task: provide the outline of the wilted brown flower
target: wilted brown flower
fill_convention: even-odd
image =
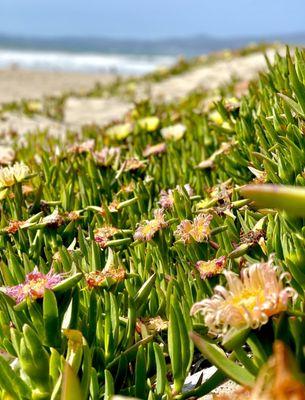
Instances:
[[[55,209],[52,214],[49,215],[43,218],[42,223],[46,224],[46,226],[54,228],[57,228],[62,225],[63,221],[63,218],[59,213],[58,209]]]
[[[166,144],[162,142],[154,145],[147,145],[145,149],[143,151],[143,156],[145,157],[149,157],[153,155],[156,155],[164,153],[166,150]]]
[[[145,164],[144,162],[140,160],[135,157],[133,157],[124,161],[123,166],[123,170],[126,171],[133,171],[138,169],[142,169],[145,168]]]
[[[168,321],[163,320],[160,316],[156,316],[158,317],[142,317],[138,319],[136,325],[136,329],[138,333],[141,333],[141,329],[142,325],[144,325],[146,329],[148,334],[154,334],[157,332],[167,329],[168,325]]]
[[[8,226],[5,228],[4,229],[7,233],[12,234],[14,234],[27,222],[23,221],[10,221]]]
[[[253,184],[263,184],[267,182],[267,173],[266,171],[262,171],[250,166],[251,167],[248,167],[251,172],[255,175],[255,177],[252,181]]]
[[[101,248],[105,248],[107,245],[109,238],[112,238],[119,230],[118,228],[111,226],[103,226],[105,227],[97,228],[94,232],[94,240],[98,243]]]
[[[173,192],[175,192],[171,189],[170,189],[166,191],[164,190],[162,190],[160,194],[160,198],[159,202],[160,206],[164,209],[168,209],[173,207],[174,203],[174,197]],[[184,188],[190,197],[191,196],[193,195],[193,190],[189,184],[185,184],[184,187]],[[181,186],[177,186],[176,189],[177,190],[181,193],[182,191]]]
[[[88,140],[81,143],[77,143],[69,147],[68,150],[69,153],[80,154],[88,152],[92,152],[94,148],[95,142],[92,138],[91,140]]]

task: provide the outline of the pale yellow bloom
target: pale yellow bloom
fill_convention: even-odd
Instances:
[[[193,240],[197,242],[204,242],[209,236],[211,231],[210,226],[211,221],[213,217],[209,214],[199,214],[193,221],[187,220],[183,220],[178,226],[174,234],[178,240],[182,240],[185,244],[189,243]]]
[[[142,118],[137,121],[140,127],[145,130],[149,132],[153,132],[154,131],[158,128],[160,121],[158,117],[154,116],[150,116],[148,117]]]
[[[41,102],[39,101],[33,101],[35,100],[27,102],[26,106],[28,110],[29,111],[33,113],[38,113],[43,111],[43,106]]]
[[[121,140],[125,139],[127,137],[132,133],[133,127],[131,123],[126,123],[122,124],[118,124],[111,127],[107,129],[105,133],[110,139]]]
[[[217,125],[221,126],[222,125],[224,121],[220,113],[216,110],[215,110],[209,114],[209,119]]]
[[[177,140],[179,140],[184,136],[186,129],[185,125],[179,123],[174,125],[162,128],[161,130],[161,134],[165,140],[179,141]]]
[[[21,182],[25,179],[27,178],[30,173],[30,171],[28,167],[23,163],[16,162],[13,166],[11,166],[0,168],[0,188],[3,188],[12,186],[17,182]]]
[[[243,269],[240,277],[231,271],[224,272],[229,287],[216,286],[214,295],[209,299],[205,299],[195,304],[192,308],[191,313],[194,314],[198,312],[202,313],[204,317],[205,323],[211,334],[219,335],[223,335],[232,327],[237,329],[250,328],[255,329],[266,323],[271,316],[286,310],[290,298],[295,296],[295,292],[291,287],[283,285],[286,274],[278,275],[278,267],[274,266],[271,259],[267,262],[254,264]]]
[[[146,241],[150,241],[158,231],[166,227],[167,227],[168,223],[165,220],[164,214],[162,209],[158,209],[154,211],[154,218],[151,220],[147,220],[141,223],[136,230],[134,234],[134,238],[135,240]]]

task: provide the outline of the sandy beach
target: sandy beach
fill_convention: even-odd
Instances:
[[[0,69],[0,103],[17,101],[23,99],[33,99],[40,98],[44,96],[55,95],[59,95],[65,92],[74,91],[81,92],[92,88],[97,83],[106,84],[116,79],[117,75],[108,73],[79,73],[75,72],[47,71],[31,70],[8,68],[10,69]]]

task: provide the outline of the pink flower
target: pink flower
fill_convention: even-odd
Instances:
[[[165,220],[164,214],[162,209],[158,209],[154,211],[154,219],[150,220],[147,220],[141,223],[136,230],[134,234],[134,238],[135,240],[146,241],[150,241],[158,231],[166,227],[167,227],[168,223]]]
[[[58,274],[54,273],[52,269],[46,274],[42,273],[38,271],[36,266],[33,271],[26,275],[25,282],[15,286],[9,287],[5,289],[6,294],[14,299],[15,299],[16,303],[20,303],[27,298],[34,300],[38,298],[43,298],[45,289],[51,289],[61,282],[63,278],[62,274]]]
[[[211,231],[210,226],[211,221],[213,217],[209,214],[199,214],[193,221],[187,220],[183,220],[178,226],[174,234],[178,240],[182,240],[185,244],[189,243],[193,240],[200,243],[206,241]]]

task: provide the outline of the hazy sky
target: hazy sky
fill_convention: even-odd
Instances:
[[[156,38],[170,36],[185,36],[202,33],[219,36],[234,35],[259,35],[263,37],[269,34],[297,32],[305,31],[305,0],[85,0],[0,0],[0,33],[21,34],[40,36],[98,36],[144,38]]]

